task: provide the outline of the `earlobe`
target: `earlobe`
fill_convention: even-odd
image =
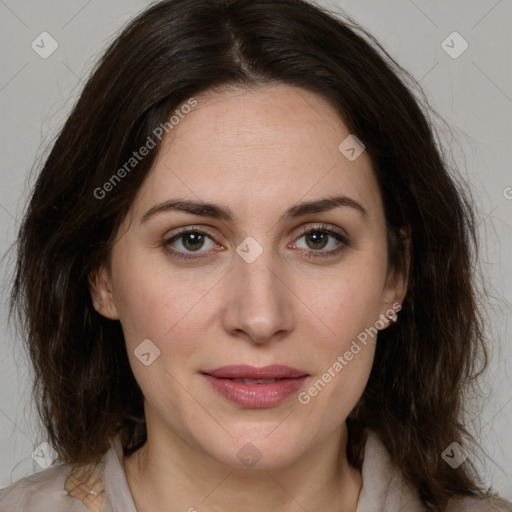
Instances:
[[[398,314],[401,309],[407,290],[407,280],[403,273],[403,272],[396,270],[389,276],[386,285],[386,289],[384,293],[383,305],[387,308],[385,312],[380,318],[384,317],[385,321],[385,328],[386,328],[394,324],[398,321]]]
[[[89,289],[94,309],[100,314],[108,319],[115,320],[119,319],[118,313],[116,308],[112,290],[111,280],[107,270],[105,267],[101,267],[101,268],[92,272],[89,276]]]
[[[383,302],[387,310],[384,316],[385,320],[386,328],[398,321],[398,313],[401,309],[407,292],[408,284],[408,277],[410,265],[410,241],[409,234],[402,229],[400,232],[401,245],[404,252],[404,265],[398,265],[390,271],[387,277],[384,293],[384,298]]]
[[[403,265],[398,264],[393,270],[388,280],[388,289],[392,292],[393,297],[390,303],[395,303],[402,304],[405,298],[408,286],[408,280],[410,265],[410,230],[402,228],[398,236],[399,240],[400,249],[403,253]]]
[[[394,302],[392,306],[383,314],[380,315],[380,319],[375,323],[376,329],[380,331],[385,329],[394,324],[398,321],[398,313],[402,308],[402,303]]]

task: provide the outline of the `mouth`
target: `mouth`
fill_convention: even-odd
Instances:
[[[258,368],[246,365],[232,365],[202,372],[203,375],[215,391],[229,401],[244,408],[266,408],[276,405],[284,400],[300,388],[309,375],[305,372],[295,368],[281,365],[274,365]]]

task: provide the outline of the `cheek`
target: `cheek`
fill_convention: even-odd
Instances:
[[[348,336],[343,336],[323,351],[323,359],[321,369],[317,374],[313,375],[306,387],[298,393],[297,399],[300,406],[300,421],[310,432],[316,432],[319,438],[329,434],[336,429],[344,422],[356,405],[363,393],[368,381],[374,359],[375,345],[374,339],[364,343],[352,339]]]
[[[342,418],[346,417],[356,404],[365,389],[372,367],[376,343],[376,324],[382,313],[382,292],[386,269],[386,261],[381,260],[376,251],[357,254],[321,287],[314,287],[315,293],[310,293],[308,302],[317,306],[324,334],[315,336],[315,352],[309,355],[309,360],[316,359],[317,372],[299,399],[300,403],[309,408],[312,422],[321,417],[325,418],[325,410],[329,411],[325,424],[333,426]]]
[[[382,307],[382,295],[386,269],[385,263],[375,258],[364,258],[356,254],[353,265],[348,263],[332,275],[319,286],[312,287],[312,282],[302,289],[302,295],[308,303],[312,305],[313,311],[318,312],[318,316],[324,325],[324,331],[331,336],[324,336],[324,340],[338,350],[342,350],[356,337],[367,328],[374,326],[383,312]],[[354,262],[359,258],[360,262]]]
[[[115,285],[115,302],[121,322],[128,335],[127,342],[133,342],[135,338],[151,338],[160,339],[184,321],[187,315],[194,307],[200,296],[206,293],[207,284],[192,278],[192,274],[185,271],[176,269],[159,254],[148,254],[134,250],[130,251],[121,246],[117,249],[119,255],[117,261],[113,258],[113,281]]]
[[[367,384],[373,363],[376,344],[373,316],[368,313],[368,304],[363,308],[358,308],[356,300],[349,300],[344,308],[333,311],[331,323],[334,327],[335,335],[317,337],[314,357],[318,359],[317,370],[306,387],[298,396],[299,403],[305,407],[307,412],[306,421],[313,427],[328,431],[337,427],[350,413],[362,395]],[[351,295],[347,293],[346,298],[350,299]]]

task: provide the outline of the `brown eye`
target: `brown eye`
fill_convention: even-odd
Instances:
[[[294,245],[300,249],[303,249],[308,257],[325,257],[332,256],[339,253],[344,247],[349,245],[348,239],[342,235],[334,231],[329,229],[325,226],[317,226],[319,227],[305,228],[301,237],[298,238]],[[305,240],[305,247],[298,244],[301,239]],[[323,250],[327,248],[329,250]]]
[[[312,249],[322,249],[326,246],[329,240],[330,235],[324,232],[318,231],[309,231],[304,237],[307,242],[308,247]]]
[[[188,229],[190,230],[184,230],[164,241],[164,246],[172,256],[183,258],[203,257],[208,249],[213,249],[216,245],[208,234],[201,231]],[[189,253],[198,253],[197,257]],[[205,248],[207,250],[200,250]]]
[[[201,248],[204,244],[205,239],[204,235],[198,232],[191,232],[184,234],[180,235],[182,245],[188,250],[196,251]]]

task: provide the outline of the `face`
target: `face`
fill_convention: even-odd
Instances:
[[[91,289],[95,308],[104,316],[121,321],[133,373],[144,394],[149,435],[156,431],[230,466],[240,467],[246,454],[260,459],[260,467],[280,467],[302,457],[342,430],[346,418],[364,391],[373,361],[376,338],[368,334],[389,326],[386,313],[402,300],[405,291],[400,277],[388,270],[385,220],[382,201],[369,156],[352,142],[341,143],[351,134],[333,109],[325,100],[310,92],[282,85],[196,95],[197,106],[186,114],[163,141],[158,157],[121,227],[112,250],[111,265],[93,276]]]

